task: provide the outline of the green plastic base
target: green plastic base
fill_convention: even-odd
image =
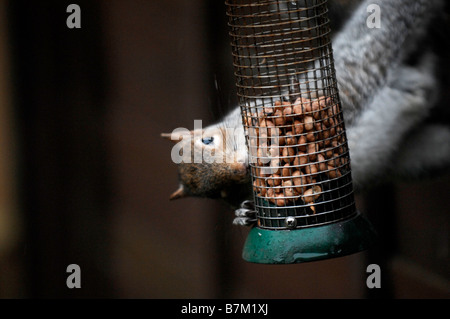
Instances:
[[[256,227],[251,230],[244,245],[242,256],[244,260],[255,263],[272,264],[286,264],[299,263],[333,258],[351,254],[367,249],[375,241],[376,235],[374,230],[370,223],[358,212],[355,217],[334,223],[318,226],[293,230],[269,230]]]

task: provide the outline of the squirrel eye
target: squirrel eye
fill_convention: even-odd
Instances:
[[[208,145],[212,143],[214,139],[213,137],[204,137],[206,138],[202,138],[202,142],[203,144]]]

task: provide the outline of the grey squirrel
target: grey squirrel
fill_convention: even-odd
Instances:
[[[446,167],[450,162],[450,127],[427,121],[430,113],[437,103],[440,87],[437,76],[438,58],[424,38],[433,22],[443,12],[444,0],[365,0],[360,2],[341,29],[335,34],[332,40],[336,73],[346,128],[351,160],[353,182],[357,191],[394,176],[420,176],[425,172]],[[239,106],[220,122],[207,127],[201,131],[161,134],[181,145],[190,145],[193,152],[183,156],[204,156],[201,163],[178,163],[180,187],[170,198],[175,199],[188,196],[199,196],[224,199],[237,209],[234,224],[251,225],[255,220],[251,200],[252,190],[248,165],[248,154]],[[367,7],[371,4],[377,4],[381,9],[381,28],[367,28]],[[226,134],[230,129],[241,134]]]

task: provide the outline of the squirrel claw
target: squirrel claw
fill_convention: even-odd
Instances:
[[[257,213],[253,210],[248,209],[244,208],[240,208],[236,210],[235,211],[235,216],[238,217],[244,217],[255,218],[256,214]]]
[[[254,219],[243,217],[237,217],[233,220],[233,224],[235,225],[244,226],[252,226],[256,223],[256,219]]]
[[[245,209],[254,210],[255,206],[254,207],[254,202],[250,200],[246,200],[242,202],[240,207]]]
[[[242,203],[240,208],[236,210],[235,209],[235,214],[236,218],[232,221],[234,225],[247,226],[253,226],[256,222],[257,221],[256,216],[256,212],[254,209],[254,205],[253,201],[247,200]]]

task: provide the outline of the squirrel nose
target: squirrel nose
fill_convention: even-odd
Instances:
[[[243,175],[247,174],[248,166],[244,163],[237,162],[232,164],[231,165],[232,169],[243,174]]]
[[[233,169],[237,171],[243,175],[247,175],[249,171],[249,165],[248,156],[246,152],[237,152],[235,156],[235,160],[233,164],[232,163]]]

